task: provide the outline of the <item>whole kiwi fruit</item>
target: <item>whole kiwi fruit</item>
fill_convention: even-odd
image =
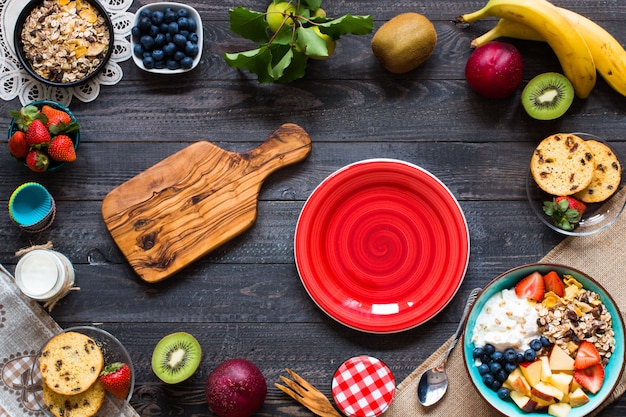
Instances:
[[[155,346],[151,360],[152,369],[156,376],[164,382],[170,384],[175,384],[184,381],[193,375],[200,365],[202,355],[200,343],[190,334],[186,332],[176,332],[163,337]]]
[[[435,48],[437,41],[437,33],[431,21],[423,15],[412,12],[406,12],[398,15],[386,22],[377,30],[372,39],[371,46],[374,55],[388,71],[399,74],[408,72],[416,68],[429,58]]]

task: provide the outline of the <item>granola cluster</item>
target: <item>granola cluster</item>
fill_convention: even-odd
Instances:
[[[89,75],[100,65],[106,54],[111,42],[108,25],[104,16],[90,3],[84,0],[44,0],[41,6],[35,7],[25,21],[22,31],[21,36],[25,57],[31,64],[31,68],[43,78],[53,82],[66,83],[78,81]]]
[[[544,335],[551,341],[572,355],[577,349],[580,341],[586,340],[594,344],[600,355],[605,367],[614,351],[615,345],[615,340],[611,314],[606,308],[597,293],[585,289],[572,279],[573,284],[569,286],[564,297],[551,296],[546,298],[541,304],[537,304],[538,319],[537,323]]]

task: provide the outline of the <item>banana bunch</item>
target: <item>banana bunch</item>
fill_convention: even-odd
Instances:
[[[545,0],[490,0],[483,8],[475,12],[462,15],[457,18],[458,23],[470,23],[486,17],[499,17],[500,19],[492,29],[472,41],[471,47],[477,47],[500,37],[506,37],[537,41],[546,41],[554,51],[562,67],[564,75],[570,80],[578,97],[585,98],[591,93],[596,81],[596,72],[616,91],[626,97],[626,52],[619,42],[603,28],[594,22],[570,10],[558,7]]]

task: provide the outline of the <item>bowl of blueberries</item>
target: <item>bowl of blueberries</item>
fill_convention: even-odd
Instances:
[[[143,6],[137,10],[131,31],[131,44],[133,51],[133,60],[138,67],[148,72],[160,74],[173,74],[186,72],[196,68],[202,56],[203,35],[202,24],[200,16],[194,8],[183,4],[170,2],[159,2]]]

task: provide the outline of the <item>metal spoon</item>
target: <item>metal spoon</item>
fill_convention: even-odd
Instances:
[[[448,387],[448,378],[445,369],[445,365],[452,350],[458,342],[463,330],[465,320],[473,303],[482,289],[480,288],[474,288],[471,292],[466,303],[461,319],[453,339],[448,348],[440,365],[424,372],[420,378],[417,391],[419,401],[423,405],[428,406],[433,404],[440,400],[444,395]]]

